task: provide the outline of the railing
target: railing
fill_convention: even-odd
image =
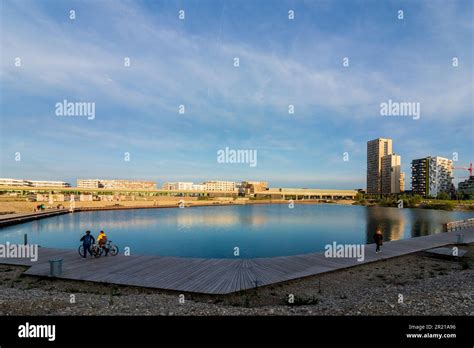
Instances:
[[[474,227],[474,218],[470,218],[470,219],[455,221],[449,222],[445,224],[444,225],[444,229],[447,233],[448,232],[456,231],[468,228]]]

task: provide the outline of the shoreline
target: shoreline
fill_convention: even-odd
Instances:
[[[262,204],[289,204],[289,200],[273,200],[269,199],[255,200],[232,200],[228,199],[216,200],[197,200],[175,199],[177,200],[143,201],[122,201],[112,205],[107,201],[79,202],[75,202],[76,207],[72,210],[77,212],[90,211],[113,210],[142,209],[167,208],[179,208],[181,204],[186,208],[192,207],[211,206],[257,205]],[[42,202],[20,202],[0,202],[0,220],[3,218],[13,214],[34,214],[33,208]],[[347,205],[351,205],[355,202],[351,200],[301,200],[292,202],[296,205],[303,204],[324,204]],[[54,202],[60,204],[68,211],[67,202]],[[56,208],[41,210],[40,212],[46,212],[60,210]]]
[[[186,208],[194,207],[217,206],[258,205],[290,204],[290,200],[274,199],[235,199],[227,198],[204,200],[189,199],[189,198],[174,197],[163,200],[132,200],[112,202],[110,201],[81,201],[75,202],[74,212],[100,211],[117,210],[142,209],[175,208],[180,208],[180,205]],[[36,206],[43,204],[48,207],[47,202],[11,201],[0,201],[0,228],[1,226],[1,220],[17,214],[34,214]],[[293,200],[294,205],[301,205],[308,204],[315,205],[320,204],[347,205],[369,207],[381,207],[396,208],[396,206],[388,206],[376,203],[368,203],[362,204],[354,200],[344,199],[339,200],[319,199],[311,200]],[[419,205],[411,207],[406,207],[402,209],[414,209],[437,210],[456,212],[468,212],[473,211],[471,206],[459,204],[453,207],[453,209],[444,209],[434,206],[427,206]],[[41,213],[58,211],[57,205],[63,206],[63,209],[69,210],[69,202],[54,202],[52,208],[39,211]]]
[[[433,210],[452,211],[467,212],[474,211],[474,205],[470,203],[461,204],[457,201],[450,202],[450,204],[446,204],[445,202],[429,201],[424,201],[420,203],[412,206],[406,206],[401,209],[418,209]],[[398,205],[395,203],[390,204],[386,204],[379,202],[368,202],[362,203],[358,201],[354,201],[353,205],[369,207],[377,207],[398,208]]]

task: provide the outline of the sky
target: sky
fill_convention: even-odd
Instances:
[[[349,189],[366,187],[366,142],[379,137],[393,139],[393,151],[401,156],[402,170],[407,173],[406,186],[410,188],[410,160],[431,155],[458,159],[454,166],[465,166],[473,160],[473,1],[307,1],[303,0],[124,1],[0,0],[1,12],[0,113],[0,177],[76,182],[77,178],[132,179],[163,181],[248,180],[266,180],[273,186]],[[379,104],[389,101],[420,103],[420,117],[382,116]],[[95,117],[57,116],[55,105],[64,101],[95,103]],[[216,153],[224,148],[257,151],[257,166],[246,163],[218,163]],[[455,170],[455,177],[468,176],[467,171]],[[124,66],[125,57],[130,58],[130,66]],[[294,19],[287,18],[290,10],[294,11]],[[185,106],[184,114],[179,113],[179,105]],[[288,113],[289,105],[293,105],[294,113]],[[459,66],[452,66],[455,56]],[[185,19],[178,17],[182,9]],[[349,65],[342,64],[347,56]]]

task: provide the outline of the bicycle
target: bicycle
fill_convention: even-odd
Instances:
[[[119,249],[116,245],[112,244],[112,240],[108,240],[104,247],[97,246],[100,250],[99,254],[98,258],[99,257],[104,253],[105,249],[108,249],[108,254],[109,252],[112,256],[116,256],[118,254],[119,250]]]
[[[93,257],[97,258],[101,256],[102,252],[102,248],[99,247],[99,245],[94,243],[91,247],[90,249]],[[81,257],[85,257],[85,252],[83,244],[81,244],[78,249],[78,252]]]

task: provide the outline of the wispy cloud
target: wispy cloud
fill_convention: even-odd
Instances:
[[[466,46],[472,38],[472,24],[465,10],[473,6],[467,2],[457,1],[448,4],[417,3],[412,10],[406,5],[409,18],[404,26],[387,16],[386,42],[382,42],[384,27],[376,13],[390,14],[394,6],[371,3],[373,9],[363,14],[365,23],[344,16],[350,26],[343,32],[336,30],[329,35],[326,27],[306,21],[290,23],[283,16],[272,36],[268,34],[274,17],[270,14],[268,26],[262,25],[251,39],[229,31],[227,23],[241,20],[231,11],[219,9],[212,19],[219,32],[206,30],[206,22],[188,15],[185,24],[167,14],[150,10],[149,4],[125,1],[72,3],[69,7],[54,1],[44,4],[26,1],[14,2],[4,1],[2,15],[1,90],[7,103],[2,108],[2,122],[12,142],[1,151],[5,172],[11,176],[19,174],[8,152],[20,147],[22,136],[20,124],[35,124],[35,131],[25,143],[51,140],[46,146],[57,161],[64,157],[64,148],[86,141],[86,148],[101,147],[104,155],[130,148],[150,164],[136,169],[145,176],[153,175],[155,156],[168,165],[167,171],[179,170],[178,165],[209,160],[217,149],[228,145],[261,149],[263,168],[271,178],[293,167],[301,168],[301,177],[317,177],[315,170],[326,176],[345,167],[333,159],[344,150],[351,151],[351,160],[361,162],[354,170],[364,171],[365,142],[381,133],[397,135],[400,152],[411,155],[407,140],[419,135],[426,123],[437,124],[422,142],[434,147],[437,140],[436,132],[466,124],[472,115],[472,53]],[[54,103],[63,99],[95,101],[97,105],[97,119],[92,123],[54,118]],[[383,119],[379,113],[379,104],[388,99],[421,102],[423,119],[419,122]],[[82,154],[77,150],[77,156],[98,163],[96,177],[109,169],[101,165],[101,152]],[[198,175],[219,175],[221,168],[210,163],[200,166]],[[78,20],[70,21],[66,16],[70,7],[78,8]],[[341,4],[325,4],[324,13],[337,13]],[[122,176],[127,176],[127,170],[116,163],[111,166]],[[293,37],[283,30],[285,25],[296,27],[286,29],[307,35]],[[452,56],[460,57],[460,68],[451,67]],[[350,67],[342,67],[342,59],[346,54],[350,59]],[[22,68],[13,66],[15,57],[22,57]],[[15,96],[26,98],[32,104],[24,106]],[[131,57],[131,67],[123,67],[124,57]],[[240,57],[240,68],[233,67],[233,57]],[[295,105],[295,115],[288,115],[288,104]],[[186,113],[179,116],[177,107],[185,104]],[[421,23],[411,30],[406,26],[414,25],[413,17]],[[400,25],[400,36],[394,35],[395,25]],[[300,166],[302,160],[312,164],[307,168]],[[303,4],[314,11],[318,4]],[[337,27],[337,20],[323,25]],[[202,6],[216,7],[215,1]],[[467,152],[466,145],[454,144]],[[254,24],[251,16],[243,20]],[[268,39],[260,43],[259,34]]]

